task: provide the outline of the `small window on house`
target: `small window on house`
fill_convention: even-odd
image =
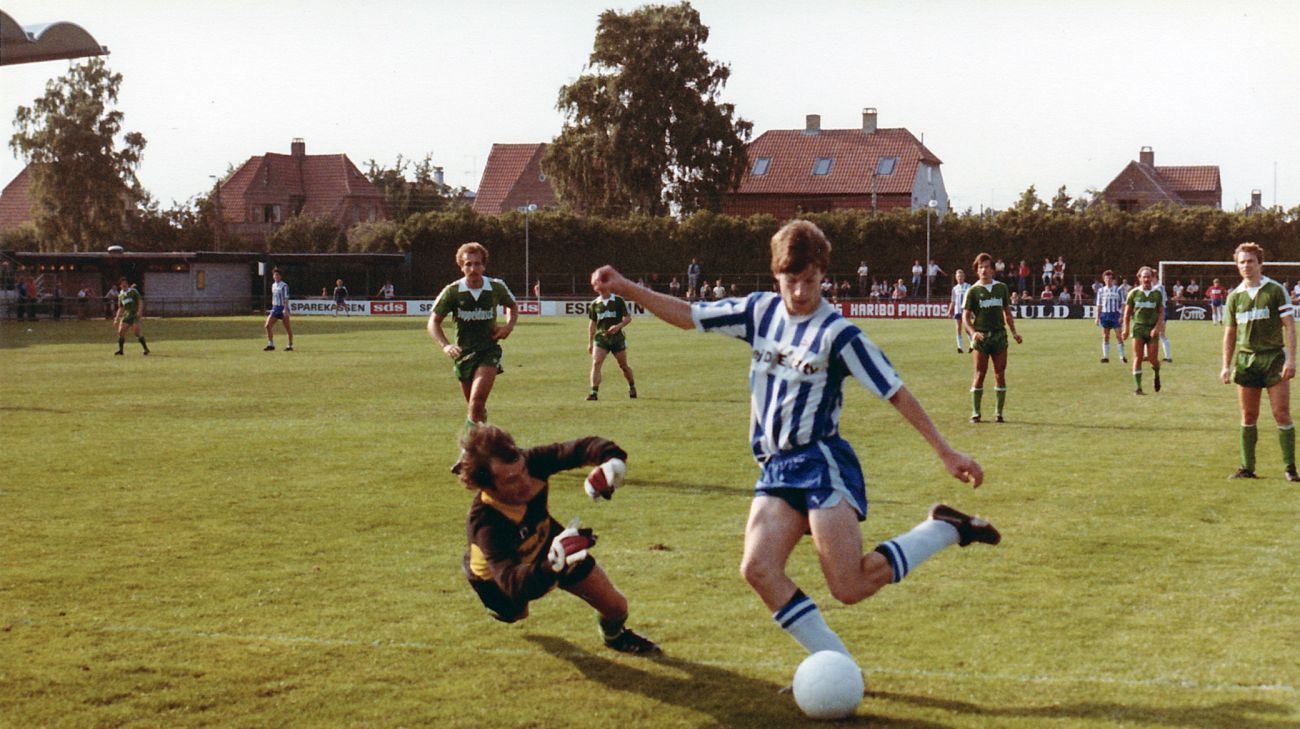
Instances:
[[[273,221],[277,223],[282,222],[282,213],[281,206],[277,204],[272,206]]]
[[[812,176],[824,176],[829,174],[832,166],[832,158],[817,158],[814,164],[812,171]]]
[[[885,176],[892,175],[895,169],[898,158],[890,156],[892,157],[883,157],[879,159],[876,171],[876,174],[880,176]]]
[[[756,159],[753,165],[751,173],[754,176],[761,176],[765,175],[769,167],[771,159],[770,157],[761,157]]]
[[[368,219],[371,222],[375,222],[377,215],[376,207],[373,205],[369,206]]]

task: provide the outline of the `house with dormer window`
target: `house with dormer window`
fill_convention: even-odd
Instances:
[[[940,168],[942,161],[906,128],[878,128],[876,108],[863,109],[861,128],[822,130],[820,114],[808,114],[804,129],[768,130],[752,141],[747,148],[749,165],[736,191],[723,195],[722,212],[729,215],[744,216],[766,213],[784,221],[806,212],[824,212],[841,209],[885,210],[903,208],[922,210],[934,199],[940,215],[949,211],[949,201]]]
[[[293,139],[289,155],[272,153],[251,157],[220,185],[218,202],[225,233],[250,241],[264,241],[276,227],[295,215],[304,214],[324,218],[345,229],[357,223],[384,220],[388,217],[382,194],[345,154],[307,155],[303,139]]]

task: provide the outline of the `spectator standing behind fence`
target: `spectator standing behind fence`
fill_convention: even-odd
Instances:
[[[1049,286],[1052,282],[1054,275],[1055,267],[1050,258],[1045,258],[1041,270],[1041,282],[1044,287]]]
[[[1066,265],[1062,257],[1058,256],[1057,260],[1053,265],[1053,282],[1059,286],[1064,286],[1065,278]]]
[[[820,283],[820,293],[823,299],[830,300],[834,293],[834,285],[829,277],[823,277]]]
[[[687,285],[688,289],[692,289],[699,290],[701,282],[701,267],[697,259],[693,258],[688,266],[687,273]]]
[[[52,318],[56,320],[61,319],[63,311],[63,304],[64,294],[61,282],[55,281],[52,297]]]
[[[1000,258],[996,260],[994,267],[994,279],[997,281],[1005,281],[1006,271],[1006,262]]]
[[[934,290],[937,277],[947,275],[932,258],[928,263],[927,270],[927,296]]]
[[[15,314],[18,321],[26,320],[28,307],[26,282],[20,277],[15,280],[14,287],[16,298]]]
[[[860,297],[866,297],[872,282],[869,275],[869,268],[865,260],[862,260],[857,270],[858,284],[858,292]]]
[[[1084,300],[1084,291],[1082,283],[1076,279],[1073,288],[1073,295],[1074,303],[1078,304],[1082,304]]]
[[[674,276],[669,283],[669,293],[675,298],[680,298],[681,294],[681,284],[677,277]]]
[[[894,300],[902,300],[906,298],[908,293],[908,289],[904,282],[904,280],[900,278],[896,282],[891,293],[891,298]]]
[[[94,296],[93,291],[88,287],[84,287],[78,291],[78,318],[84,320],[88,318],[89,314],[90,301]]]
[[[105,318],[110,318],[114,316],[116,305],[120,291],[115,283],[110,288],[104,296],[105,312]]]
[[[1200,288],[1197,280],[1193,279],[1188,284],[1185,290],[1185,294],[1188,299],[1198,299],[1200,294]]]
[[[1029,282],[1032,272],[1026,261],[1021,259],[1017,270],[1018,284],[1018,291],[1023,295],[1029,288]]]
[[[919,289],[924,271],[924,269],[918,260],[914,260],[914,264],[911,268],[911,289],[914,291]]]
[[[715,300],[721,300],[726,298],[726,289],[721,278],[717,279],[712,291],[714,301]]]

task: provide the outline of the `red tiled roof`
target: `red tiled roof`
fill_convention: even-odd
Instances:
[[[1186,204],[1178,194],[1177,188],[1172,185],[1160,172],[1158,168],[1139,162],[1134,161],[1130,164],[1152,184],[1159,193],[1165,197],[1168,202],[1175,205],[1182,206]]]
[[[519,204],[532,201],[540,206],[553,205],[558,201],[553,190],[541,174],[540,161],[548,145],[544,143],[523,144],[493,144],[476,193],[473,208],[477,213],[498,214],[509,211]]]
[[[1156,166],[1155,170],[1167,181],[1168,185],[1179,192],[1197,191],[1202,192],[1213,192],[1220,189],[1220,173],[1218,165],[1197,165],[1193,166]]]
[[[222,186],[224,221],[234,223],[246,222],[242,202],[254,202],[249,196],[271,200],[299,198],[303,200],[302,213],[330,218],[334,218],[347,199],[360,198],[382,200],[382,195],[345,154],[295,156],[268,152],[264,155],[250,157]]]
[[[28,166],[24,168],[0,193],[0,230],[10,230],[15,229],[32,219],[31,211],[32,199],[30,194],[31,178]]]
[[[938,166],[942,162],[905,128],[887,128],[868,134],[859,129],[821,130],[813,134],[802,130],[769,130],[748,145],[749,168],[742,179],[738,194],[871,194],[873,174],[881,157],[898,157],[893,174],[876,176],[875,193],[910,193],[921,161]],[[829,173],[820,177],[811,174],[817,158],[831,158],[832,164]],[[754,163],[761,158],[771,158],[766,174],[758,176],[752,175]]]

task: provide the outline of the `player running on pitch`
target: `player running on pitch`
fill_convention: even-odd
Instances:
[[[811,533],[831,595],[845,604],[857,603],[904,576],[947,546],[1000,542],[1000,535],[990,523],[937,503],[918,526],[863,555],[860,523],[868,516],[864,478],[854,450],[838,433],[843,381],[849,375],[890,404],[927,440],[951,475],[978,488],[984,475],[978,462],[950,447],[876,345],[819,296],[819,284],[830,262],[830,244],[819,229],[805,220],[784,225],[771,239],[771,268],[780,291],[692,304],[632,283],[608,265],[594,272],[592,281],[639,304],[673,326],[736,337],[752,347],[750,445],[761,470],[746,527],[741,572],[780,625],[810,653],[825,649],[849,653],[840,638],[829,628],[816,605],[785,572],[788,558],[805,533]]]
[[[1243,280],[1227,298],[1221,379],[1225,383],[1237,383],[1242,420],[1240,440],[1242,465],[1230,478],[1255,478],[1255,453],[1258,436],[1257,423],[1263,391],[1267,390],[1273,416],[1277,425],[1286,480],[1298,483],[1295,450],[1295,427],[1290,414],[1289,393],[1290,382],[1296,375],[1297,349],[1294,307],[1281,284],[1263,275],[1264,250],[1255,243],[1247,242],[1237,246],[1233,257]]]
[[[149,355],[150,351],[142,334],[141,324],[144,314],[144,304],[143,297],[135,284],[128,281],[127,277],[123,276],[119,280],[118,308],[115,317],[114,322],[118,335],[118,348],[114,355],[124,355],[124,347],[125,335],[128,330],[132,330],[143,349],[143,355]]]
[[[287,283],[283,281],[281,271],[275,267],[272,271],[273,283],[271,287],[272,307],[265,322],[265,329],[267,336],[267,343],[263,351],[273,351],[275,347],[273,330],[275,322],[278,320],[282,322],[288,338],[288,343],[285,349],[286,352],[293,351],[293,336],[290,319],[289,306],[289,288]]]
[[[957,353],[963,353],[964,313],[964,304],[967,293],[972,285],[965,281],[965,273],[961,268],[954,270],[955,285],[952,287],[948,315],[955,321],[956,329],[956,335]],[[969,346],[973,349],[974,343],[972,339]]]
[[[1124,347],[1124,339],[1120,335],[1124,298],[1122,288],[1116,284],[1113,271],[1108,269],[1103,274],[1103,284],[1096,292],[1095,324],[1103,329],[1102,357],[1100,361],[1105,364],[1109,361],[1111,331],[1115,333],[1121,361],[1128,362]]]
[[[488,257],[487,249],[475,241],[461,245],[456,254],[456,263],[465,276],[445,287],[436,300],[427,325],[428,332],[454,364],[453,372],[460,383],[467,406],[467,428],[487,421],[486,403],[500,369],[503,353],[499,342],[507,338],[517,323],[519,308],[504,281],[484,275]],[[457,325],[455,345],[449,341],[443,330],[443,322],[451,314]],[[507,320],[503,326],[497,326],[497,307],[506,309]]]
[[[493,618],[510,624],[528,617],[528,605],[557,587],[586,601],[597,611],[604,643],[615,650],[636,654],[654,654],[662,652],[655,643],[626,627],[628,602],[588,551],[597,541],[590,529],[577,529],[577,519],[566,529],[548,513],[549,478],[560,471],[596,465],[583,486],[592,499],[610,499],[623,478],[627,454],[616,443],[596,436],[521,450],[507,432],[493,425],[472,428],[460,441],[464,452],[459,480],[476,494],[467,517],[468,550],[462,563],[467,579]]]
[[[597,401],[602,367],[607,355],[613,354],[629,386],[629,398],[636,399],[637,395],[633,372],[627,360],[627,347],[624,330],[631,322],[632,318],[626,300],[608,291],[596,288],[597,298],[590,303],[588,309],[589,322],[587,351],[592,357],[590,378],[591,390],[586,400]]]
[[[967,293],[964,306],[964,322],[973,342],[971,350],[974,354],[974,374],[971,388],[972,404],[971,423],[980,423],[982,418],[981,410],[984,382],[990,361],[994,366],[996,404],[995,421],[1003,424],[1007,387],[1005,373],[1009,347],[1007,336],[1008,329],[1018,345],[1024,340],[1017,332],[1010,302],[1010,291],[1005,283],[993,280],[993,259],[988,253],[980,253],[972,265],[979,279]]]
[[[1150,362],[1153,370],[1154,390],[1160,393],[1161,387],[1158,340],[1163,330],[1165,319],[1165,300],[1163,291],[1154,286],[1155,270],[1148,266],[1142,266],[1136,274],[1140,285],[1130,290],[1124,309],[1121,339],[1127,339],[1132,332],[1134,355],[1133,374],[1136,395],[1144,395],[1141,382],[1142,376],[1142,364],[1144,359]]]

